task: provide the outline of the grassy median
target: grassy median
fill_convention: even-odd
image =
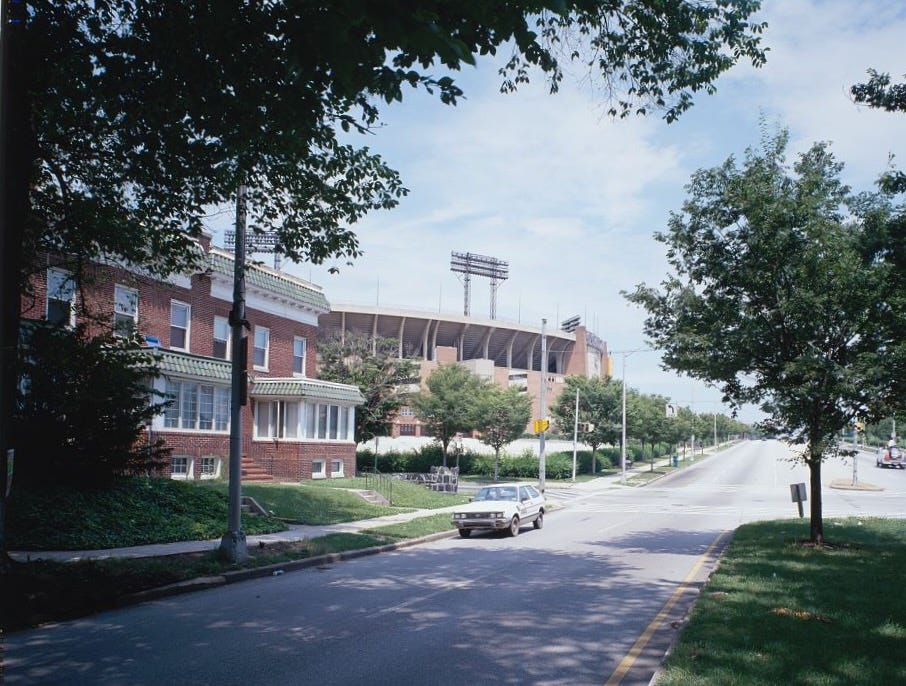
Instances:
[[[906,566],[906,522],[901,520],[847,519],[825,521],[826,545],[818,547],[808,544],[808,520],[795,520],[750,524],[740,528],[700,597],[656,686],[773,686],[783,684],[810,686],[871,686],[906,683],[906,600],[902,591]]]

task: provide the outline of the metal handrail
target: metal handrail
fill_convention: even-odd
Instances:
[[[375,491],[383,496],[392,505],[392,478],[376,470],[362,471],[365,479],[365,485],[366,489]]]

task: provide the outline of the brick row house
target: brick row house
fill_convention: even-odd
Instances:
[[[148,351],[158,354],[161,376],[152,382],[154,387],[174,400],[171,405],[153,420],[149,429],[154,439],[163,438],[172,453],[165,474],[173,479],[206,479],[222,477],[229,462],[231,354],[229,315],[232,306],[234,261],[230,253],[210,245],[210,236],[201,240],[205,267],[201,273],[175,276],[163,281],[144,275],[138,270],[110,264],[94,265],[90,284],[80,289],[69,273],[49,260],[46,272],[35,277],[33,296],[22,302],[22,319],[45,320],[64,325],[76,324],[76,298],[84,298],[88,311],[109,313],[114,332],[136,330],[143,337]],[[330,310],[322,288],[279,271],[254,263],[246,274],[246,318],[249,323],[249,401],[242,413],[243,477],[287,481],[355,476],[354,409],[364,401],[355,387],[316,379],[316,349],[318,316]]]

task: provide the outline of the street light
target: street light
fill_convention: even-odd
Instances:
[[[621,451],[621,483],[626,484],[626,383],[625,379],[626,359],[628,356],[636,352],[652,351],[652,348],[640,348],[636,349],[621,351],[612,351],[622,356],[622,428]]]

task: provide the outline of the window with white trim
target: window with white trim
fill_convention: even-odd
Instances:
[[[221,469],[221,458],[218,456],[204,456],[200,458],[200,479],[214,479],[219,478]]]
[[[222,359],[230,359],[230,344],[231,330],[228,319],[224,317],[215,316],[213,324],[213,345],[212,356]]]
[[[343,477],[344,473],[343,468],[343,460],[335,459],[331,461],[331,477]]]
[[[187,351],[189,350],[189,328],[191,317],[191,308],[189,304],[181,302],[175,300],[171,300],[170,319],[170,348]]]
[[[293,344],[293,375],[303,377],[306,375],[306,360],[307,342],[306,338],[295,336]]]
[[[172,479],[181,480],[186,480],[193,477],[193,458],[190,456],[181,456],[173,455],[170,459],[170,475]]]
[[[304,403],[280,400],[274,401],[257,400],[256,404],[255,425],[255,436],[259,438],[288,438],[293,439],[302,437]]]
[[[223,433],[229,431],[230,397],[230,389],[225,386],[218,386],[167,379],[165,392],[172,402],[165,410],[164,424],[166,428],[209,431]]]
[[[257,399],[255,402],[254,437],[259,439],[274,438],[297,439],[313,439],[337,441],[354,441],[354,408],[329,404],[309,403],[290,400],[269,400]]]
[[[326,465],[325,460],[320,459],[318,460],[313,460],[312,467],[312,479],[323,479],[327,477],[326,470]]]
[[[265,371],[268,369],[269,345],[269,329],[264,327],[256,326],[254,330],[253,357],[253,363],[254,369]]]
[[[415,416],[415,413],[412,407],[408,406],[401,407],[399,412],[400,416],[404,416],[409,417]]]
[[[75,325],[75,283],[70,273],[59,269],[51,268],[47,270],[46,317],[47,321],[54,324],[71,327]]]
[[[113,326],[114,334],[120,336],[130,336],[135,330],[137,326],[138,316],[138,290],[117,284],[116,283],[114,297],[114,324]]]

